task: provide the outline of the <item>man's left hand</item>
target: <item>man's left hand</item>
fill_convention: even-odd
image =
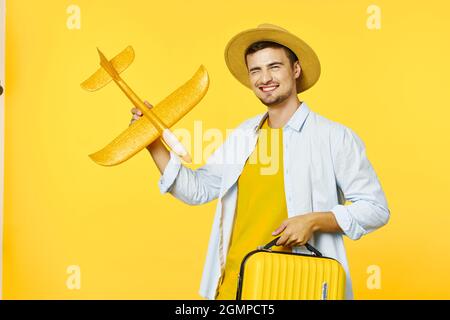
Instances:
[[[292,217],[285,220],[282,223],[271,235],[276,236],[283,232],[280,238],[275,245],[279,246],[290,247],[304,245],[311,238],[313,234],[316,230],[316,226],[314,222],[314,213],[305,214]]]
[[[272,233],[273,237],[283,233],[275,245],[281,245],[287,247],[304,245],[312,236],[315,231],[326,232],[337,232],[342,233],[342,230],[338,224],[333,212],[328,211],[326,212],[313,212],[301,215],[294,216],[283,221],[279,228],[278,228]]]

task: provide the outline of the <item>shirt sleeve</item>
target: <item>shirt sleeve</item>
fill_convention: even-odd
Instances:
[[[386,224],[390,217],[390,213],[385,196],[378,178],[370,162],[367,157],[364,143],[355,132],[344,126],[340,125],[335,128],[330,137],[331,145],[331,150],[337,185],[341,190],[346,200],[351,201],[350,205],[337,204],[332,210],[340,227],[349,238],[356,240],[362,236],[379,228]]]
[[[181,161],[176,154],[172,151],[170,151],[170,158],[168,163],[165,168],[165,169],[158,182],[158,186],[160,190],[161,194],[168,192],[173,183],[177,176],[181,168]]]
[[[191,205],[198,205],[206,203],[218,198],[220,191],[224,166],[222,162],[224,145],[222,145],[210,156],[205,165],[195,170],[184,166],[178,156],[172,151],[170,151],[170,158],[158,182],[159,191],[163,194],[168,192],[180,200]]]

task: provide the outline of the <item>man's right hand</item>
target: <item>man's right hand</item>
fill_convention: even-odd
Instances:
[[[137,108],[131,108],[132,118],[129,125],[130,125],[134,122],[142,117],[143,114],[142,111]],[[148,101],[144,101],[144,103],[150,110],[153,107]]]

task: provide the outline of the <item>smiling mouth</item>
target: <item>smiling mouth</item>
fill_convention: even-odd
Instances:
[[[271,92],[275,90],[277,88],[278,88],[279,85],[272,85],[270,86],[260,86],[259,89],[263,92]]]

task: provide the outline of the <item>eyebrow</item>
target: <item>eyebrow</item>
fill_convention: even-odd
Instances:
[[[281,62],[276,61],[271,63],[270,63],[266,65],[266,67],[270,67],[276,65],[283,65],[283,63]],[[253,71],[254,70],[259,70],[262,68],[258,67],[254,67],[250,69],[249,68],[249,72]]]

